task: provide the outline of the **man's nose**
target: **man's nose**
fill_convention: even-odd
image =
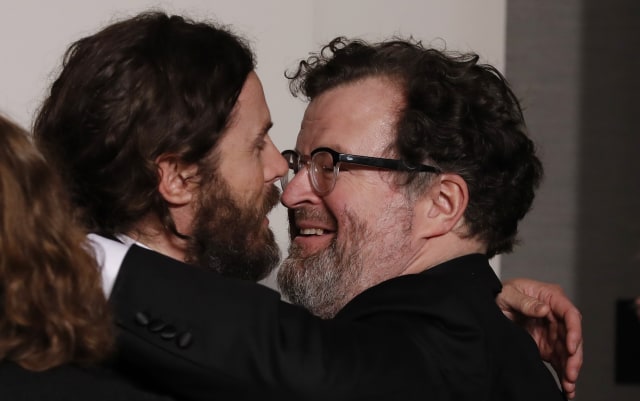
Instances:
[[[317,204],[321,202],[320,196],[314,191],[310,181],[309,171],[306,165],[291,178],[286,186],[283,190],[281,201],[283,205],[290,209],[294,209],[305,204]]]
[[[267,152],[265,156],[265,168],[264,170],[265,174],[265,182],[271,183],[276,181],[285,175],[288,171],[288,163],[273,143],[269,139],[269,143],[265,151]]]

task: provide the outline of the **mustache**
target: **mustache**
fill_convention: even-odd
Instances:
[[[289,209],[289,218],[294,222],[298,220],[311,220],[330,225],[336,225],[336,219],[331,215],[327,213],[317,209],[311,208],[306,208]]]
[[[261,208],[261,214],[266,216],[271,210],[277,206],[280,200],[281,192],[279,188],[274,185],[271,185],[266,192],[263,204]]]
[[[299,231],[297,227],[296,221],[301,220],[310,220],[326,224],[332,227],[337,227],[337,220],[330,214],[317,209],[301,207],[303,208],[292,209],[288,209],[289,233],[291,239],[295,238]]]

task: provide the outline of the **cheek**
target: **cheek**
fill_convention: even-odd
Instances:
[[[236,192],[246,199],[252,199],[259,198],[265,192],[264,171],[260,163],[253,163],[249,165],[245,165],[241,173],[235,176],[236,181],[233,185]]]
[[[338,237],[348,237],[352,235],[357,226],[365,225],[369,227],[376,218],[372,211],[368,201],[356,196],[348,197],[337,197],[330,199],[325,199],[324,205],[328,213],[337,223]]]
[[[403,197],[395,193],[380,191],[372,191],[366,196],[359,196],[355,195],[328,200],[325,205],[329,212],[337,219],[339,236],[349,236],[357,229],[366,229],[369,234],[373,235],[377,233],[393,236],[397,232],[407,233],[412,225],[412,215]]]
[[[330,210],[335,213],[339,212],[341,216],[345,210],[359,218],[366,221],[374,221],[389,212],[389,205],[396,205],[397,202],[394,196],[384,192],[369,188],[365,189],[361,189],[354,186],[349,193],[334,197],[330,199],[326,199],[325,203]]]

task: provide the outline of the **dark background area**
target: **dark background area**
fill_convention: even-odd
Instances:
[[[506,75],[522,100],[531,135],[538,145],[546,171],[545,181],[538,194],[532,211],[521,226],[522,243],[513,254],[504,256],[502,262],[502,278],[526,276],[561,284],[583,313],[585,361],[577,388],[577,401],[640,400],[640,384],[616,384],[616,330],[617,300],[640,295],[640,60],[640,0],[617,0],[605,1],[585,0],[543,1],[508,0]]]

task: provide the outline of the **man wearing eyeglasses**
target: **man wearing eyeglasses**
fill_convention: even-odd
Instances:
[[[356,322],[320,319],[299,307],[281,301],[277,292],[250,282],[265,276],[277,263],[278,253],[265,216],[278,199],[274,183],[287,173],[287,163],[268,137],[271,121],[251,52],[241,39],[221,28],[152,12],[119,22],[73,44],[67,54],[64,66],[36,120],[34,137],[45,154],[63,173],[86,225],[98,234],[91,237],[102,265],[105,290],[111,301],[120,333],[116,367],[140,383],[185,399],[206,400],[219,396],[240,399],[272,398],[291,399],[390,399],[399,394],[397,384],[409,379],[419,384],[423,374],[403,366],[416,353],[413,345],[402,341],[404,334],[384,329],[373,330]],[[533,295],[544,299],[544,291],[553,291],[559,301],[551,305],[555,313],[568,314],[571,335],[556,353],[548,350],[554,343],[540,325],[537,338],[547,358],[557,357],[556,366],[564,375],[565,363],[572,387],[582,358],[577,343],[580,336],[579,314],[561,293],[540,284]],[[511,286],[511,303],[520,308],[528,306]],[[240,278],[245,281],[223,278],[220,274]],[[342,150],[333,143],[325,145]]]
[[[406,362],[424,374],[424,386],[407,383],[401,398],[425,398],[467,400],[564,400],[528,335],[505,319],[492,300],[501,287],[487,260],[497,253],[512,251],[519,222],[529,210],[542,175],[542,166],[527,135],[519,103],[500,73],[494,67],[479,64],[475,54],[449,54],[409,41],[392,41],[374,44],[337,38],[300,66],[291,83],[294,93],[310,99],[294,149],[283,151],[291,172],[283,178],[282,203],[290,209],[292,241],[289,254],[278,274],[279,288],[290,300],[323,317],[357,322],[375,329],[405,333],[405,341],[415,346],[415,356]]]

